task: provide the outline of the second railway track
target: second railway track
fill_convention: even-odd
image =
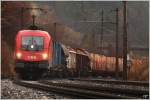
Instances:
[[[85,82],[75,81],[77,82],[73,81],[43,81],[41,82],[47,84],[51,85],[50,84],[52,85],[66,87],[71,88],[69,87],[77,89],[83,89],[89,91],[89,90],[92,91],[104,93],[109,93],[115,95],[125,96],[129,97],[142,98],[144,95],[148,95],[149,94],[149,90],[148,89],[144,90],[146,89],[143,90],[137,89],[125,88],[127,87],[123,88],[110,86],[105,86],[100,84],[96,84]]]
[[[125,95],[115,94],[114,91],[110,92],[109,93],[107,88],[105,91],[99,90],[101,89],[97,90],[93,88],[95,87],[91,87],[93,86],[87,88],[86,84],[85,86],[81,85],[76,85],[71,83],[59,82],[43,81],[37,82],[37,81],[32,82],[28,81],[22,81],[18,80],[20,81],[14,81],[14,83],[24,86],[31,88],[33,88],[42,90],[51,92],[55,92],[61,94],[72,96],[74,97],[72,98],[81,98],[98,99],[103,98],[108,99],[112,98],[117,99],[132,99],[139,98],[138,96],[136,97],[137,96]]]
[[[73,79],[69,79],[72,80],[85,81],[99,83],[103,83],[114,84],[123,85],[127,85],[138,86],[149,87],[149,82],[133,81],[127,81],[119,80],[115,80],[101,79],[84,79],[80,78],[82,79],[76,78],[71,78]]]

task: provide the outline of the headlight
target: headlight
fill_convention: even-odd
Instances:
[[[31,45],[32,50],[34,47],[34,45]]]
[[[47,53],[43,53],[42,57],[43,55],[43,59],[47,59],[48,55]]]
[[[15,55],[17,55],[17,58],[21,58],[22,54],[19,52]]]

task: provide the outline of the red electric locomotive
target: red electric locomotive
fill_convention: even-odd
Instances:
[[[18,32],[16,36],[16,42],[15,53],[16,65],[15,69],[16,71],[19,75],[20,76],[25,78],[26,77],[31,78],[35,77],[34,78],[40,75],[40,77],[43,73],[44,72],[49,69],[52,61],[52,39],[49,34],[48,32],[39,30],[22,30]]]

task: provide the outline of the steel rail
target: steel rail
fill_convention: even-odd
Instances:
[[[14,83],[27,87],[31,88],[38,89],[50,92],[54,92],[63,94],[71,96],[75,96],[77,98],[86,98],[90,99],[88,98],[93,99],[101,98],[105,98],[109,99],[107,98],[123,99],[134,99],[132,98],[136,99],[133,97],[123,96],[110,94],[108,93],[102,93],[94,91],[79,89],[72,88],[68,87],[64,87],[60,86],[49,85],[38,83],[34,83],[22,81],[14,81]]]
[[[81,89],[93,91],[100,92],[106,92],[106,91],[110,93],[121,94],[126,94],[128,96],[141,97],[141,99],[143,95],[147,95],[149,94],[149,90],[139,90],[135,89],[121,88],[109,87],[98,85],[91,85],[87,84],[75,83],[61,82],[44,81],[41,81],[41,83],[43,83],[51,85],[60,86],[69,87]]]
[[[114,84],[112,83],[116,84],[129,85],[140,86],[149,87],[149,82],[136,81],[132,81],[118,80],[110,80],[106,79],[108,80],[104,79],[83,79],[73,78],[69,80],[73,80],[86,81],[100,83],[105,83]]]

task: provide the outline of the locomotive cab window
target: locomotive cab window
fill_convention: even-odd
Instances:
[[[22,50],[31,51],[40,51],[44,49],[44,42],[43,44],[44,40],[44,37],[40,36],[22,36],[21,41],[21,48]]]

